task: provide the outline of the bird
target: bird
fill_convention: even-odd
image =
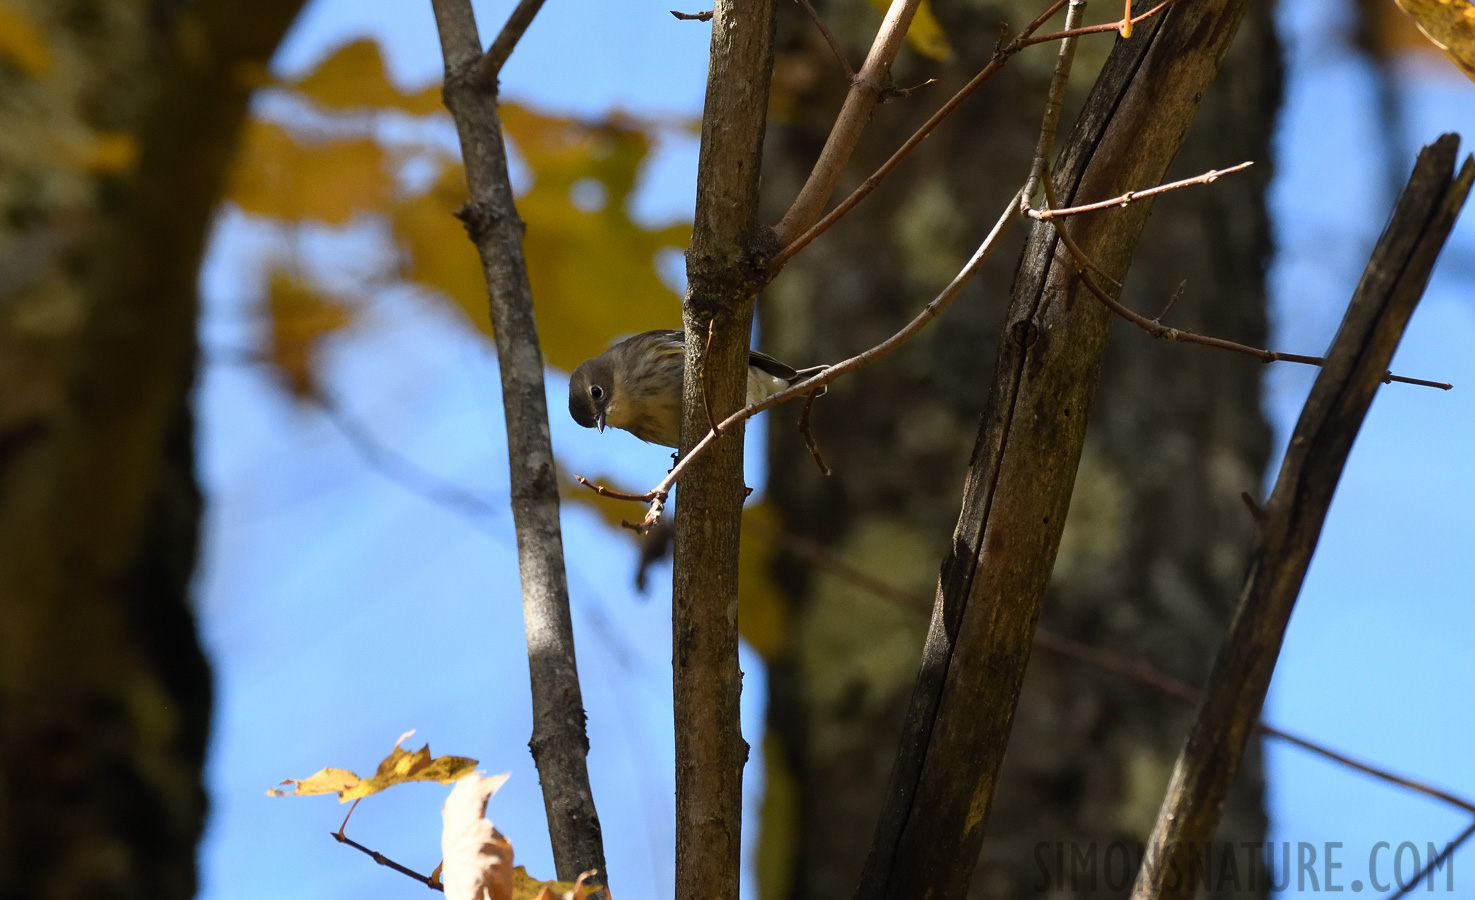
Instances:
[[[579,364],[569,382],[569,408],[572,418],[582,427],[598,429],[602,433],[606,426],[625,430],[645,442],[678,448],[684,363],[684,331],[674,329],[646,331],[613,344],[608,350]],[[824,365],[799,370],[761,352],[750,350],[746,401],[749,406],[824,370]]]

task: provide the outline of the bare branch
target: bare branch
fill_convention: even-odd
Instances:
[[[1173,303],[1172,297],[1163,313],[1154,319],[1149,319],[1128,308],[1095,283],[1090,273],[1100,272],[1059,221],[1065,213],[1103,208],[1099,203],[1058,211],[1053,210],[1054,196],[1046,179],[1047,208],[1035,216],[1052,224],[1069,253],[1083,283],[1093,295],[1113,312],[1157,338],[1174,342],[1191,343],[1239,353],[1267,363],[1281,361],[1321,367],[1326,364],[1326,358],[1266,350],[1223,339],[1180,330],[1162,324],[1161,320]],[[1383,382],[1397,382],[1446,390],[1452,389],[1452,384],[1396,375],[1389,371],[1383,375]],[[1126,205],[1107,200],[1106,207]],[[1136,193],[1138,197],[1147,196],[1147,191]]]
[[[686,13],[675,10],[670,10],[670,13],[679,20],[686,21],[697,21],[704,22],[711,21],[714,15],[714,11],[705,11],[694,13]]]
[[[1432,857],[1413,879],[1385,899],[1388,900],[1398,900],[1409,895],[1418,885],[1422,881],[1434,871],[1445,865],[1446,860],[1467,841],[1470,837],[1475,836],[1475,822],[1472,822],[1451,842],[1439,853]]]
[[[741,863],[742,772],[748,749],[740,732],[741,673],[738,664],[737,593],[741,511],[744,498],[742,443],[740,439],[699,460],[682,486],[681,513],[675,520],[672,613],[676,781],[676,900],[737,900]],[[709,405],[714,418],[742,406],[746,397],[754,296],[761,283],[753,262],[769,255],[763,243],[772,239],[757,224],[759,176],[773,62],[774,0],[720,0],[715,4],[697,176],[697,191],[691,246],[687,253],[688,291],[682,306],[685,333],[681,449],[688,454],[695,438],[706,430]],[[659,514],[666,497],[654,499],[648,519]]]
[[[1458,153],[1458,137],[1449,133],[1422,150],[1409,181],[1355,291],[1326,362],[1302,410],[1276,484],[1257,525],[1248,574],[1229,632],[1219,652],[1194,726],[1178,760],[1148,845],[1165,849],[1165,859],[1140,869],[1132,900],[1190,899],[1199,880],[1193,875],[1168,877],[1166,871],[1194,872],[1186,847],[1212,839],[1229,786],[1268,688],[1287,625],[1350,450],[1411,315],[1422,296],[1433,266],[1475,178],[1475,160],[1468,157],[1458,176],[1453,175]]]
[[[340,843],[352,847],[367,855],[378,864],[390,868],[407,876],[431,889],[444,892],[444,887],[439,881],[429,876],[423,875],[349,838],[340,831],[330,832],[330,836]]]
[[[809,0],[795,0],[800,4],[821,33],[844,72],[848,81],[853,81],[856,75],[837,39]]]
[[[1025,45],[1024,40],[1036,31],[1070,0],[1053,0],[1052,4],[1025,28],[1014,41],[997,51],[981,71],[961,88],[901,145],[898,150],[843,201],[796,237],[786,241],[781,251],[769,262],[768,273],[771,277],[791,258],[831,226],[869,194],[957,107]],[[1164,3],[1145,15],[1151,15],[1168,4]]]
[[[1221,176],[1243,170],[1253,165],[1253,161],[1247,161],[1223,170],[1212,170],[1197,176],[1145,189],[1126,192],[1115,198],[1063,209],[1044,208],[1039,210],[1030,209],[1025,211],[1027,215],[1038,220],[1047,220],[1066,217],[1116,207],[1123,207],[1138,199],[1156,195],[1189,186],[1203,184],[1211,184]]]
[[[546,0],[520,0],[501,30],[477,65],[476,73],[474,77],[489,85],[495,85],[502,68],[545,1]]]
[[[1176,0],[1165,0],[1140,15],[1117,22],[1091,26],[1085,26],[1030,38],[1022,41],[1021,48],[1037,44],[1091,34],[1114,32],[1121,33],[1124,27],[1130,32],[1131,27],[1148,19],[1172,5]],[[1124,34],[1123,38],[1130,37],[1130,34]]]
[[[496,81],[484,79],[484,60],[470,0],[432,0],[445,63],[444,99],[458,130],[469,191],[469,202],[457,213],[477,248],[489,292],[507,429],[511,503],[517,542],[532,691],[534,727],[529,745],[539,772],[557,874],[561,880],[572,881],[585,871],[598,870],[601,883],[607,874],[600,827],[588,777],[584,707],[578,677],[560,525],[556,472],[550,441],[543,368],[522,246],[523,225],[514,203],[497,104]],[[539,4],[524,0],[503,32],[508,53]]]
[[[788,211],[774,229],[781,244],[786,244],[818,219],[890,79],[889,71],[921,0],[892,0],[860,72],[852,79],[850,89],[814,168]]]
[[[818,444],[811,431],[810,424],[811,410],[814,402],[820,395],[821,391],[814,391],[808,395],[801,411],[798,424],[799,430],[809,452],[823,475],[827,476],[831,475],[831,469],[825,462],[820,452]]]
[[[1030,171],[1021,199],[1021,212],[1027,211],[1044,172],[1052,149],[1075,51],[1076,38],[1072,36],[1062,40],[1046,99],[1045,111]],[[1068,32],[1077,27],[1084,13],[1087,0],[1070,0],[1064,29]]]

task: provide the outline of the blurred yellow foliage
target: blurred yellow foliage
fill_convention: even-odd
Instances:
[[[568,371],[621,335],[680,323],[679,297],[659,276],[656,257],[664,251],[681,251],[689,243],[690,229],[685,223],[647,230],[630,218],[630,201],[653,143],[653,126],[620,116],[593,123],[539,113],[509,102],[500,106],[507,137],[531,176],[531,185],[516,203],[527,228],[524,248],[546,362]],[[386,146],[374,138],[369,119],[361,127],[304,137],[295,125],[256,120],[249,125],[226,195],[244,211],[293,226],[310,221],[342,226],[361,213],[385,215],[400,253],[402,277],[448,297],[480,333],[491,335],[487,291],[477,253],[453,213],[467,201],[467,190],[461,165],[438,146]],[[441,110],[438,87],[404,93],[388,79],[378,46],[361,39],[344,45],[298,82],[279,85],[327,113],[397,110],[419,115]],[[396,186],[396,166],[410,157],[433,165],[427,186],[409,190]],[[281,360],[294,366],[306,364],[307,354],[284,354]],[[306,385],[304,369],[286,370],[294,385]]]
[[[532,174],[532,186],[517,199],[518,212],[527,225],[523,244],[545,362],[569,372],[580,362],[603,351],[615,337],[679,323],[679,298],[659,277],[655,263],[659,251],[684,249],[690,239],[690,226],[682,223],[648,231],[629,217],[628,203],[652,140],[639,126],[618,120],[590,123],[541,114],[511,103],[500,106],[506,132]],[[405,277],[429,285],[452,299],[476,327],[490,335],[487,293],[476,253],[452,214],[469,197],[460,167],[447,162],[429,192],[398,202],[392,216],[394,231],[405,253]]]
[[[932,8],[931,0],[921,0],[906,36],[908,45],[921,56],[937,61],[946,61],[951,58],[952,49],[945,33]],[[891,0],[871,0],[871,5],[883,12],[889,8]]]
[[[123,132],[110,132],[96,135],[82,151],[81,165],[89,171],[99,173],[119,173],[128,171],[136,165],[140,153],[137,141],[133,135]]]
[[[294,222],[312,220],[334,225],[346,224],[356,214],[386,211],[394,189],[388,157],[377,141],[367,137],[301,142],[278,123],[255,119],[248,124],[225,197],[250,214]]]
[[[4,0],[0,0],[0,58],[9,62],[25,75],[34,77],[45,74],[51,67],[51,51],[41,30],[27,13]]]
[[[387,109],[398,109],[413,115],[425,115],[444,111],[439,87],[429,87],[414,93],[402,92],[391,83],[387,76],[378,44],[372,40],[360,39],[345,44],[327,58],[310,74],[289,86],[310,99],[323,110],[334,112],[360,112]]]
[[[293,393],[301,399],[317,395],[314,371],[314,357],[318,343],[323,337],[348,325],[351,320],[350,312],[340,303],[324,297],[290,274],[277,270],[271,274],[268,305],[271,325],[270,360],[285,377]]]

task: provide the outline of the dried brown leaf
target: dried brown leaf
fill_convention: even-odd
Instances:
[[[472,773],[460,778],[443,806],[442,863],[441,878],[447,900],[514,900],[513,848],[510,843],[485,817],[487,801],[508,778],[508,774],[490,777]]]

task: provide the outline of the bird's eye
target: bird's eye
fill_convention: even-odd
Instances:
[[[603,400],[605,395],[604,389],[598,385],[591,385],[589,389],[589,393],[592,399],[597,402]]]

